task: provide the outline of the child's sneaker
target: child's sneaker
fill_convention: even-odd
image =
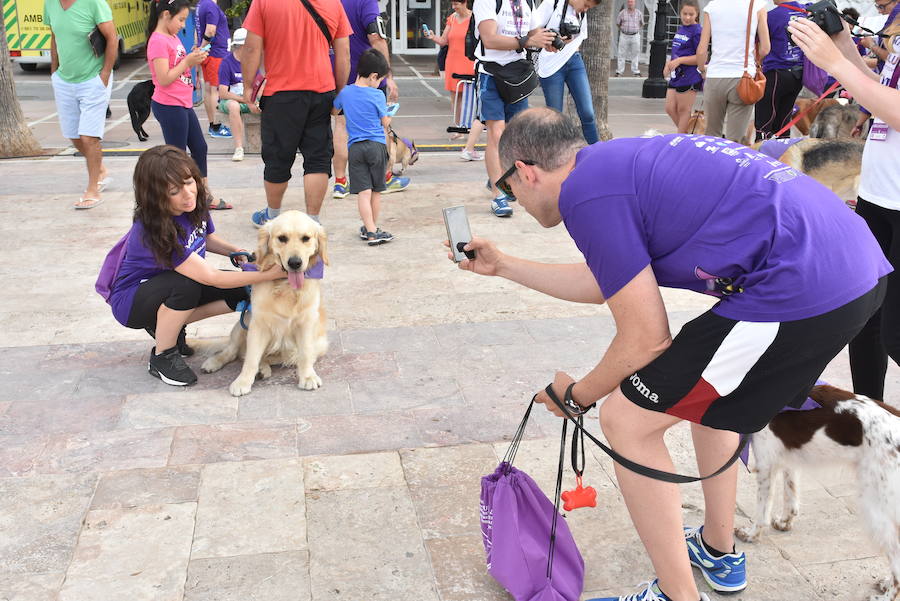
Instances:
[[[699,568],[705,581],[714,590],[720,593],[734,593],[740,591],[747,587],[746,572],[746,558],[744,552],[727,554],[718,558],[713,557],[706,548],[701,535],[703,526],[696,528],[685,528],[685,537],[690,561],[693,566]]]
[[[344,182],[340,182],[336,180],[334,185],[333,192],[333,198],[341,199],[345,198],[349,195],[348,184],[345,178]]]
[[[380,229],[375,232],[367,232],[367,243],[369,246],[373,246],[382,244],[390,242],[394,239],[393,235]]]
[[[498,217],[509,217],[513,215],[513,210],[508,203],[508,197],[504,194],[492,200],[491,207],[493,214]]]
[[[408,177],[404,177],[392,175],[390,179],[386,183],[386,189],[382,192],[386,194],[403,191],[410,185],[410,180]]]
[[[239,162],[244,160],[244,151],[243,147],[237,147],[234,151],[232,158],[232,161]]]
[[[177,347],[173,347],[158,355],[156,353],[156,347],[152,348],[148,364],[148,370],[151,375],[159,378],[167,384],[177,386],[185,386],[193,384],[197,381],[197,376],[187,365],[179,352]]]
[[[616,597],[593,598],[587,601],[671,601],[669,597],[664,594],[658,587],[658,581],[655,579],[651,582],[638,585],[643,589],[635,593],[628,595]],[[709,601],[709,598],[704,593],[700,593],[700,601]]]

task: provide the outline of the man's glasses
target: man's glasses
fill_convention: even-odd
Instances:
[[[510,185],[507,180],[517,171],[516,161],[514,161],[512,166],[499,178],[495,184],[496,188],[508,196],[514,196]],[[521,160],[522,163],[526,165],[532,166],[536,165],[535,161]]]
[[[894,0],[890,0],[892,1],[881,3],[875,2],[874,4],[876,8],[880,11],[883,11],[887,9],[887,7],[894,3]]]

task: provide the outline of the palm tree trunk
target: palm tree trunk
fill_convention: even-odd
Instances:
[[[0,111],[0,158],[37,155],[41,153],[41,147],[31,131],[26,124],[16,92],[12,72],[12,64],[9,58],[9,53],[4,21],[0,19],[0,107],[4,107]]]
[[[613,0],[601,0],[598,6],[588,11],[586,20],[589,36],[582,44],[581,51],[590,84],[599,138],[604,141],[611,139],[613,135],[608,126],[608,87],[611,53],[611,28],[613,5]],[[566,112],[577,118],[574,103],[569,95]]]

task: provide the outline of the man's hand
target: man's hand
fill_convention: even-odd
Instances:
[[[497,275],[498,267],[504,255],[496,246],[492,241],[483,238],[473,237],[471,241],[464,247],[464,250],[476,250],[476,259],[464,259],[458,265],[460,269],[467,270],[481,275],[492,276]],[[454,255],[450,252],[447,257],[452,260]],[[444,241],[444,245],[449,248],[449,241]]]
[[[558,371],[555,375],[552,388],[560,400],[563,400],[565,392],[569,385],[576,381],[565,372]],[[558,417],[565,417],[565,415],[547,394],[543,388],[536,395],[535,402],[544,404],[546,409]]]
[[[101,70],[100,74],[99,75],[104,86],[104,87],[108,87],[111,74],[111,71]]]
[[[387,97],[388,103],[393,104],[397,102],[399,98],[399,91],[395,81],[394,81],[393,77],[388,77],[386,80]]]
[[[556,52],[556,49],[551,45],[557,34],[549,29],[543,28],[539,28],[532,31],[528,37],[526,43],[526,47],[535,47],[543,49],[550,52]]]
[[[261,109],[257,103],[255,102],[248,102],[246,103],[249,109],[252,114],[259,114],[261,113]]]

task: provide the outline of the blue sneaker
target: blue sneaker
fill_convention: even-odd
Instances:
[[[643,589],[633,594],[623,596],[598,598],[590,599],[587,601],[671,601],[669,597],[664,594],[658,587],[658,582],[655,578],[653,581],[639,585]],[[700,601],[709,601],[709,597],[702,593],[700,595]]]
[[[747,587],[746,572],[746,558],[744,552],[727,554],[719,558],[713,558],[706,549],[701,536],[702,526],[697,528],[685,528],[685,537],[690,561],[693,566],[699,568],[705,581],[715,591],[721,593],[735,593],[743,590]]]
[[[267,208],[254,212],[251,216],[251,222],[255,227],[259,228],[265,225],[270,219],[268,215]]]
[[[348,182],[343,183],[335,182],[333,189],[333,198],[341,199],[345,198],[349,195]]]
[[[513,215],[513,210],[508,203],[508,198],[505,194],[491,200],[491,209],[494,215],[498,217],[509,217]]]
[[[214,128],[211,124],[207,130],[211,138],[232,138],[232,133],[228,127],[224,125],[220,125],[218,128]]]
[[[386,183],[386,188],[382,194],[386,194],[403,191],[410,185],[410,178],[393,175]]]

